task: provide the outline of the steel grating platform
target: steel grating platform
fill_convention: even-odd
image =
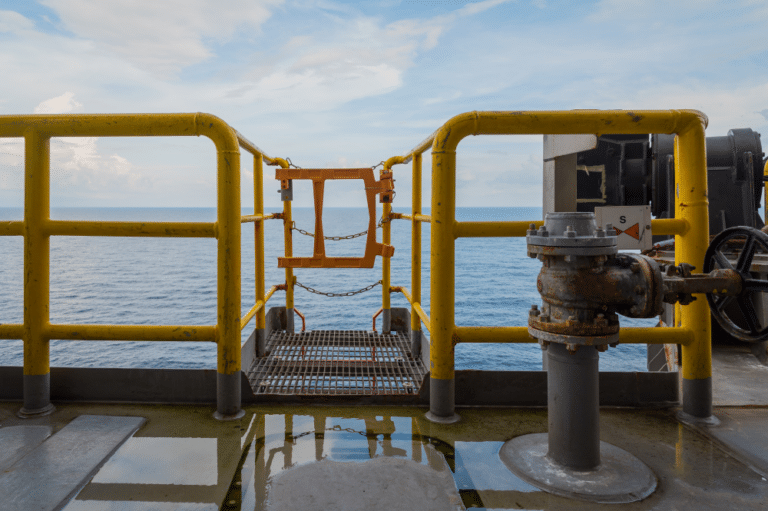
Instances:
[[[427,372],[420,358],[413,359],[411,355],[410,340],[407,334],[399,332],[388,334],[364,331],[348,331],[324,330],[290,334],[283,331],[272,331],[267,340],[267,355],[256,359],[248,372],[248,378],[255,395],[325,395],[329,396],[350,395],[407,395],[417,393]]]

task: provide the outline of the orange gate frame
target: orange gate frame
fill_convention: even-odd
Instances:
[[[328,169],[282,168],[276,170],[276,179],[281,181],[281,187],[287,190],[289,186],[289,180],[296,179],[312,180],[315,213],[314,255],[310,257],[278,257],[278,268],[373,268],[377,254],[387,258],[394,256],[394,246],[376,242],[376,210],[375,201],[376,195],[381,194],[381,202],[390,202],[394,190],[392,174],[388,169],[382,170],[379,182],[375,180],[372,168]],[[360,179],[364,181],[369,217],[369,223],[364,257],[326,257],[322,219],[324,188],[325,181],[333,179]]]

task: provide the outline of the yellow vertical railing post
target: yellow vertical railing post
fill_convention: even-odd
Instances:
[[[241,405],[241,330],[240,326],[241,308],[241,221],[240,176],[240,153],[236,138],[232,132],[233,145],[226,143],[217,143],[217,236],[218,240],[217,259],[217,405],[216,418],[223,420],[238,418],[244,415]]]
[[[764,217],[763,219],[766,224],[768,224],[768,181],[765,180],[766,177],[768,177],[768,160],[766,160],[764,168],[764,199]]]
[[[31,129],[25,133],[25,195],[24,228],[24,316],[23,339],[24,343],[23,378],[23,406],[19,413],[22,416],[36,416],[49,414],[54,408],[50,400],[50,367],[49,340],[46,336],[45,331],[49,324],[50,273],[50,238],[45,231],[45,225],[50,219],[50,137],[36,130]]]
[[[265,295],[264,268],[265,259],[264,250],[264,220],[254,222],[255,288],[255,303],[260,300],[264,300]],[[263,154],[258,154],[254,156],[254,170],[253,174],[254,184],[254,215],[264,215],[263,188]],[[256,313],[255,338],[255,348],[257,356],[263,356],[265,349],[265,328],[266,324],[265,315],[265,307],[263,307]]]
[[[421,321],[413,304],[421,304],[421,262],[422,236],[421,221],[417,219],[417,215],[422,215],[422,154],[414,154],[412,161],[412,222],[411,273],[411,286],[413,303],[411,307],[411,352],[414,357],[418,357],[421,352]]]
[[[382,333],[387,334],[391,331],[391,301],[390,297],[391,277],[391,261],[389,257],[383,255],[382,260]],[[383,203],[383,211],[382,216],[383,220],[382,229],[382,243],[385,245],[391,245],[391,220],[390,216],[391,210],[391,203]]]
[[[294,279],[293,268],[285,268],[286,298],[286,332],[291,333],[295,332],[294,319]],[[284,234],[285,258],[293,257],[292,246],[292,197],[289,198],[284,195],[282,199],[283,203]],[[288,168],[288,163],[279,158],[280,167],[284,168]]]
[[[694,265],[697,273],[701,271],[709,241],[706,158],[705,145],[705,128],[703,122],[690,122],[675,138],[675,218],[686,220],[691,227],[686,233],[676,236],[675,264],[685,262]],[[712,363],[710,311],[706,300],[703,296],[685,307],[681,307],[681,328],[693,330],[694,342],[682,347],[683,399],[683,412],[698,419],[712,416]]]
[[[430,410],[427,415],[431,421],[449,423],[455,422],[460,419],[455,413],[454,348],[453,341],[454,317],[455,309],[454,299],[455,253],[454,225],[455,217],[455,185],[456,147],[445,142],[447,136],[440,136],[442,130],[435,137],[432,152],[431,250],[430,265],[431,271],[430,280]]]

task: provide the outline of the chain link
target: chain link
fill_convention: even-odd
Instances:
[[[336,293],[322,292],[308,286],[306,286],[298,282],[299,281],[295,282],[296,285],[312,293],[321,295],[329,297],[344,297],[353,296],[370,290],[383,283],[380,279],[379,281],[359,290],[350,292],[340,293]]]
[[[368,230],[366,230],[361,232],[349,235],[343,236],[324,236],[324,240],[334,241],[338,241],[352,239],[364,236],[368,234]],[[291,227],[291,229],[309,237],[315,237],[314,233],[312,233],[302,229],[295,227],[295,220]],[[388,222],[389,220],[385,221],[383,216],[378,223],[376,227],[377,229],[382,227],[383,224]]]
[[[289,165],[290,166],[297,169],[300,169],[303,168],[296,165],[292,162],[290,158],[286,158],[286,161]]]

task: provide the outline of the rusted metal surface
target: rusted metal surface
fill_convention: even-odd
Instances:
[[[301,332],[305,332],[306,330],[306,321],[305,317],[298,309],[294,308],[294,312],[299,316],[302,322],[302,325]]]
[[[372,316],[372,330],[373,332],[377,332],[376,325],[376,320],[378,316],[382,313],[384,309],[383,308],[379,308],[377,312]]]
[[[267,341],[268,356],[256,359],[248,372],[248,378],[256,395],[409,395],[418,392],[427,371],[419,357],[412,358],[410,351],[410,339],[406,333],[381,334],[361,331],[314,331],[292,334],[282,331],[275,331]]]
[[[328,169],[282,168],[276,169],[276,179],[281,181],[281,187],[289,187],[289,181],[295,179],[312,180],[315,212],[314,248],[312,257],[286,257],[278,258],[278,268],[372,268],[377,255],[391,258],[394,254],[394,247],[376,242],[376,210],[375,201],[376,195],[381,195],[381,202],[390,203],[394,195],[394,183],[391,170],[383,169],[380,173],[380,180],[376,182],[372,168]],[[365,250],[363,257],[327,257],[325,251],[322,216],[325,180],[358,179],[363,180],[369,213],[369,224]]]

